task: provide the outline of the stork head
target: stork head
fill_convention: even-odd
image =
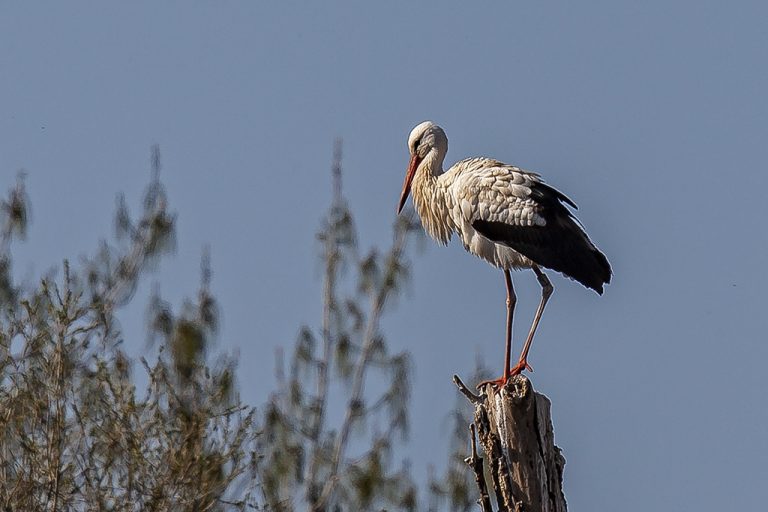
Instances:
[[[410,192],[412,182],[417,170],[422,162],[429,157],[433,164],[433,167],[439,167],[447,151],[447,147],[448,143],[446,135],[442,128],[430,121],[424,121],[415,127],[411,132],[408,139],[408,146],[410,154],[410,159],[397,210],[399,214],[407,199]],[[431,168],[431,172],[440,172],[440,169]]]

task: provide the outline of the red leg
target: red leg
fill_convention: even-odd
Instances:
[[[484,381],[477,385],[478,390],[486,384],[491,384],[499,386],[504,386],[510,375],[510,367],[512,340],[512,327],[514,310],[516,302],[516,297],[511,277],[509,270],[504,269],[504,274],[507,292],[506,304],[507,308],[505,357],[503,374],[501,378],[489,381]]]
[[[531,268],[536,273],[537,279],[542,288],[542,297],[538,307],[530,330],[518,362],[516,366],[510,370],[510,376],[516,375],[520,373],[524,370],[533,371],[527,361],[527,357],[532,343],[533,338],[537,328],[546,304],[553,291],[553,287],[550,281],[544,273],[536,265]]]

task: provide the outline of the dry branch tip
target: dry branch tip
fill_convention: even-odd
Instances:
[[[453,375],[453,381],[457,386],[460,392],[472,403],[476,405],[478,404],[482,404],[484,400],[485,394],[483,393],[479,395],[474,394],[463,382],[457,375]]]

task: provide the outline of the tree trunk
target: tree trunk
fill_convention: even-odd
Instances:
[[[479,440],[485,454],[499,510],[506,512],[566,512],[567,508],[562,489],[563,472],[565,460],[555,443],[550,411],[551,403],[547,397],[534,391],[530,381],[521,374],[510,379],[505,387],[485,386],[480,396],[473,395],[456,376],[456,382],[460,389],[475,406],[474,422]],[[478,475],[478,465],[474,456],[466,460],[473,468],[482,496],[485,485],[484,475]],[[480,498],[479,502],[484,512],[490,512],[489,505]]]

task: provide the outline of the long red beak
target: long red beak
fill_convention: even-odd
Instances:
[[[416,170],[422,159],[417,154],[411,155],[411,157],[405,178],[397,210],[398,215],[403,208],[410,192],[411,186]]]

